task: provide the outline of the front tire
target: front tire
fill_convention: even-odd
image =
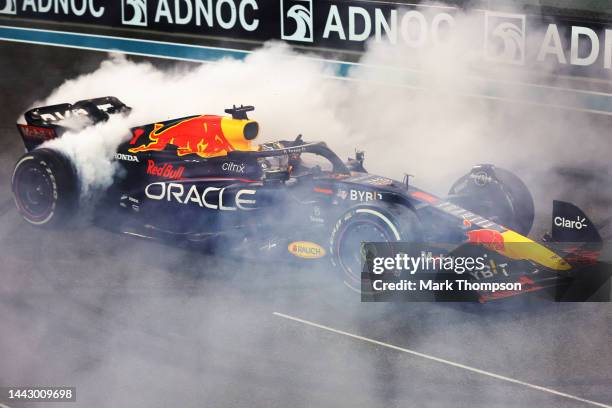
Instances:
[[[420,224],[415,212],[406,207],[386,205],[387,206],[359,206],[351,209],[341,216],[332,230],[330,242],[330,253],[333,264],[341,270],[344,282],[348,287],[358,292],[361,292],[361,281],[362,263],[364,258],[361,242],[384,242],[388,243],[401,241],[414,242],[421,241]]]
[[[75,212],[78,207],[79,193],[80,192],[77,173],[73,163],[63,154],[55,150],[44,148],[31,151],[25,155],[16,163],[12,178],[12,189],[16,205],[23,218],[28,222],[37,226],[57,226],[66,222]]]

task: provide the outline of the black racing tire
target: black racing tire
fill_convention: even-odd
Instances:
[[[31,224],[42,227],[54,227],[65,224],[75,213],[78,208],[80,189],[76,169],[70,159],[63,154],[53,149],[43,148],[34,150],[21,157],[15,166],[12,178],[12,189],[16,205],[23,218]]]
[[[449,197],[462,197],[451,201],[483,217],[492,219],[498,223],[523,235],[528,235],[533,225],[535,213],[534,202],[532,195],[523,181],[513,173],[503,168],[494,167],[494,174],[496,181],[493,186],[477,186],[471,174],[467,174],[458,179],[451,187],[449,191]]]
[[[357,292],[361,292],[361,273],[363,255],[361,251],[361,242],[396,242],[400,241],[413,242],[421,242],[421,224],[415,212],[411,209],[404,206],[387,204],[374,206],[361,205],[351,208],[338,219],[331,233],[329,249],[333,265],[340,271],[345,285]]]

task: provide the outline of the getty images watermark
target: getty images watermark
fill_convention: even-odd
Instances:
[[[64,386],[17,386],[13,387],[0,387],[0,401],[9,403],[26,402],[30,403],[35,402],[76,402],[76,387]]]
[[[360,276],[360,289],[363,301],[373,302],[406,301],[477,301],[482,302],[532,293],[539,299],[562,301],[595,301],[608,300],[598,296],[605,292],[609,292],[611,269],[609,264],[599,262],[589,257],[573,258],[569,262],[536,243],[507,243],[492,245],[458,244],[431,244],[399,242],[395,243],[364,243],[362,249],[362,268]]]
[[[407,253],[397,253],[392,256],[376,256],[372,258],[370,273],[380,278],[371,280],[372,290],[379,292],[383,291],[414,291],[448,292],[457,290],[458,292],[471,291],[489,291],[494,293],[500,291],[522,291],[522,282],[481,282],[458,278],[452,279],[435,279],[432,274],[436,273],[461,275],[466,274],[478,280],[485,274],[491,274],[491,265],[488,261],[489,254],[485,253],[479,256],[453,256],[442,253],[435,255],[431,252],[421,251],[418,256],[412,256]],[[407,274],[413,277],[418,275],[418,279],[385,279],[384,273],[391,274],[393,278]],[[500,269],[503,275],[508,276],[504,268],[507,264],[501,264]]]

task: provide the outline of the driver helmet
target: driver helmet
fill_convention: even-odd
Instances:
[[[289,159],[287,155],[282,155],[280,156],[275,156],[267,157],[260,159],[260,164],[265,174],[274,173],[287,172],[289,169]]]

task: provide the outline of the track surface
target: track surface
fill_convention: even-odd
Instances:
[[[584,402],[496,378],[274,315],[278,312],[342,331],[604,404],[612,405],[612,304],[550,304],[525,307],[511,302],[489,305],[401,304],[361,304],[357,297],[328,276],[330,272],[307,268],[224,260],[86,227],[57,232],[35,229],[23,223],[12,205],[9,180],[13,165],[23,150],[13,125],[20,112],[69,77],[96,69],[104,54],[37,46],[0,43],[0,87],[3,105],[0,118],[0,386],[54,385],[77,386],[77,407],[184,407],[221,406],[280,407],[295,406],[406,407],[558,407],[595,406]]]

